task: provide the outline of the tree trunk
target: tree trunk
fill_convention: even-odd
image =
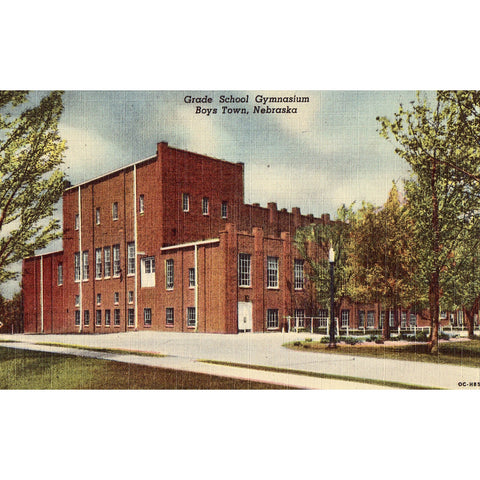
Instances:
[[[388,310],[386,310],[385,313],[385,317],[382,328],[382,336],[384,341],[389,340],[390,338],[390,331],[389,318],[387,318],[387,314]]]
[[[430,289],[429,301],[431,325],[431,333],[427,349],[429,353],[438,353],[439,331],[439,275],[437,270],[431,275],[430,285],[429,289]]]
[[[470,309],[465,308],[465,316],[467,321],[468,335],[469,338],[472,339],[474,338],[474,318],[475,312],[478,312],[479,306],[479,302],[480,298],[478,297],[477,297],[473,305]]]

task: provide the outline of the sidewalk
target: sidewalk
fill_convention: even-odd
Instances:
[[[10,339],[21,343],[0,343],[4,347],[23,348],[73,354],[162,367],[279,384],[312,389],[355,389],[382,388],[374,385],[347,381],[317,378],[294,374],[270,372],[258,370],[201,363],[196,360],[209,360],[305,371],[310,372],[389,381],[431,388],[458,389],[459,382],[480,382],[480,369],[468,367],[417,362],[412,362],[294,351],[282,347],[283,343],[305,338],[305,334],[260,333],[231,335],[169,333],[143,331],[103,335],[83,335],[79,334],[55,335],[0,335],[0,339]],[[33,345],[37,342],[47,342],[105,348],[118,348],[164,354],[168,357],[152,357],[96,352],[53,346]]]

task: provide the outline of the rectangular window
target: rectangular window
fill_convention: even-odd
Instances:
[[[416,326],[417,322],[417,318],[415,313],[411,313],[410,316],[409,322],[410,326]]]
[[[149,308],[145,308],[144,311],[144,325],[147,326],[151,326],[152,324],[152,316],[151,309]]]
[[[101,279],[102,275],[102,249],[98,247],[95,251],[95,278],[97,279]]]
[[[189,194],[185,193],[183,193],[182,198],[182,208],[184,212],[188,212],[189,210]]]
[[[166,325],[169,326],[173,326],[174,324],[174,308],[170,307],[167,307],[166,310]]]
[[[84,324],[85,326],[89,326],[90,322],[89,310],[85,310],[84,313]]]
[[[294,289],[297,290],[302,290],[304,287],[304,261],[300,259],[295,259],[294,262]]]
[[[108,308],[108,310],[105,310],[105,326],[110,326],[111,324],[111,312]]]
[[[128,309],[128,326],[131,327],[135,325],[135,310],[133,309]]]
[[[141,259],[141,287],[155,287],[156,282],[155,281],[155,257],[150,257]]]
[[[407,326],[407,313],[405,312],[401,312],[401,328],[406,328]]]
[[[350,311],[348,310],[342,310],[341,313],[341,327],[344,328],[348,327],[350,323],[349,321],[350,315]]]
[[[108,279],[111,275],[111,251],[110,247],[105,247],[104,250],[104,277]]]
[[[240,287],[251,287],[251,254],[240,253],[238,259],[238,281]]]
[[[320,310],[319,311],[319,321],[320,319],[319,326],[322,327],[327,327],[328,325],[329,317],[329,313],[327,309],[322,309]]]
[[[89,278],[89,253],[88,251],[84,251],[82,254],[83,272],[83,280],[88,280]]]
[[[74,278],[76,282],[80,281],[81,274],[80,257],[80,253],[78,252],[77,251],[74,255]]]
[[[75,312],[75,326],[80,326],[80,312],[81,311],[77,310]]]
[[[279,309],[268,309],[267,312],[267,329],[276,329],[279,327],[278,310]]]
[[[202,198],[202,214],[204,215],[208,215],[209,213],[209,200],[207,197],[203,197],[205,198]]]
[[[135,274],[135,242],[131,242],[127,244],[128,263],[127,261],[127,275],[131,275]]]
[[[75,230],[79,230],[79,214],[77,214],[75,215],[74,226]]]
[[[97,293],[96,297],[97,305],[101,305],[101,294],[99,293]]]
[[[119,292],[114,292],[114,304],[118,305],[119,303]]]
[[[304,310],[302,309],[295,309],[294,314],[295,318],[295,322],[296,326],[300,328],[304,328],[305,326],[305,317]]]
[[[267,288],[278,288],[278,258],[276,257],[267,257]]]
[[[226,219],[228,215],[228,204],[225,200],[221,205],[221,218]]]
[[[95,211],[95,217],[96,225],[100,225],[100,209],[98,206]]]
[[[383,328],[383,327],[385,320],[385,312],[381,312],[380,315],[379,328]]]
[[[365,325],[365,311],[359,311],[359,328],[363,328]]]
[[[195,268],[189,268],[189,286],[190,288],[194,288],[195,286]]]
[[[142,193],[139,197],[139,213],[144,213],[144,196]]]
[[[173,259],[169,259],[167,260],[166,261],[166,290],[170,290],[174,288],[174,261]]]
[[[120,324],[120,309],[115,309],[114,312],[114,326],[119,326]]]
[[[128,303],[133,303],[134,299],[134,292],[132,291],[128,291]]]
[[[196,311],[195,307],[188,307],[187,310],[187,327],[195,327],[196,325]]]
[[[367,314],[367,328],[374,328],[375,322],[375,312],[373,311],[368,311]]]
[[[113,246],[113,276],[119,276],[120,274],[120,244],[119,246],[118,244]]]
[[[75,295],[75,307],[79,307],[80,305],[80,295]]]
[[[394,312],[395,311],[391,310],[389,312],[389,326],[391,327],[395,327],[395,321]]]
[[[101,326],[102,314],[101,310],[96,310],[96,316],[95,325],[97,326]]]
[[[63,264],[61,263],[59,263],[57,267],[57,285],[63,285]]]
[[[114,220],[118,220],[118,202],[114,202],[112,205],[112,219]]]

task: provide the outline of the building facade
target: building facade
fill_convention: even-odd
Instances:
[[[307,281],[305,266],[292,241],[297,228],[314,223],[328,223],[329,216],[302,215],[299,208],[278,210],[274,202],[266,206],[244,204],[244,171],[242,163],[232,163],[173,148],[163,141],[157,145],[156,155],[67,189],[63,196],[63,251],[26,258],[23,263],[24,328],[26,333],[107,333],[150,329],[160,331],[225,333],[276,331],[296,327],[307,327],[304,318],[316,317],[318,327],[326,324],[329,312],[316,305],[313,286]],[[386,318],[376,305],[354,305],[347,302],[341,308],[339,328],[378,329]],[[410,310],[399,313],[400,325],[392,324],[393,312],[387,314],[392,327],[422,326],[420,317]]]

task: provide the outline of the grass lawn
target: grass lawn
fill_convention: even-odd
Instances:
[[[285,389],[286,387],[245,380],[233,379],[203,374],[123,363],[111,361],[51,353],[8,348],[0,346],[0,389],[118,389],[122,390],[133,389],[167,389],[171,390],[182,389]]]
[[[439,346],[439,353],[435,355],[427,354],[427,344],[414,343],[406,345],[397,345],[393,342],[386,344],[365,343],[354,345],[338,344],[337,349],[328,349],[328,344],[317,342],[291,342],[284,345],[285,347],[297,350],[355,356],[362,356],[389,359],[426,362],[444,364],[460,365],[470,367],[480,367],[480,340],[471,340],[469,341],[453,341],[441,342]],[[294,345],[294,343],[300,343],[300,345]]]

